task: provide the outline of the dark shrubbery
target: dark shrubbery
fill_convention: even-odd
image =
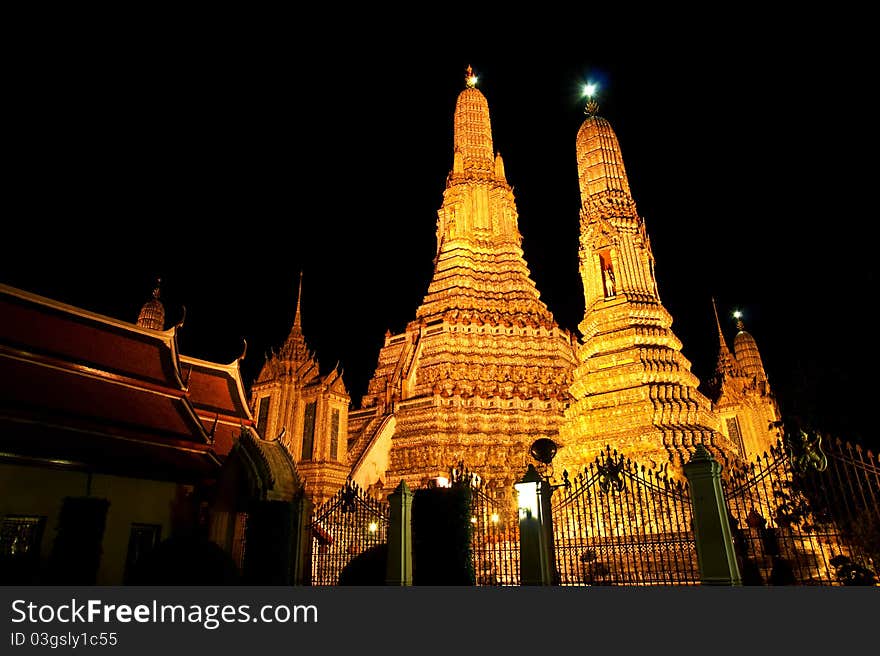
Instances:
[[[420,489],[414,492],[412,511],[413,533],[413,585],[475,585],[475,577],[470,550],[472,525],[470,521],[471,511],[471,490],[466,486],[456,486],[449,488]]]
[[[352,559],[341,572],[338,584],[342,586],[381,586],[385,584],[388,554],[388,545],[384,543],[372,547]]]

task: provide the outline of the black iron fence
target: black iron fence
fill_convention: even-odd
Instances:
[[[560,585],[628,585],[632,586],[697,584],[700,580],[692,523],[692,509],[687,486],[662,474],[638,465],[610,448],[576,476],[571,486],[555,492],[552,507],[557,580]]]
[[[310,526],[312,538],[311,569],[311,584],[315,586],[328,586],[337,585],[344,568],[356,557],[374,547],[387,543],[389,522],[389,507],[387,503],[372,498],[350,479],[337,494],[316,510]]]
[[[869,583],[880,564],[880,462],[871,452],[838,439],[824,446],[819,436],[796,429],[786,434],[786,438],[749,466],[732,470],[722,480],[729,513],[734,545],[743,581],[745,585],[828,585]]]

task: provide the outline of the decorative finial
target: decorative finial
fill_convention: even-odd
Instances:
[[[300,273],[299,284],[297,299],[297,303],[294,322],[294,327],[301,327],[301,305],[302,283],[303,273],[301,269]]]
[[[583,95],[587,98],[587,101],[584,112],[588,116],[593,116],[598,114],[599,105],[595,98],[596,93],[598,89],[598,84],[590,82],[584,85]]]
[[[477,81],[477,76],[473,72],[472,68],[469,64],[466,71],[465,81],[468,88],[475,88]]]
[[[158,300],[160,295],[161,278],[159,277],[156,281],[156,286],[153,291],[153,298]]]

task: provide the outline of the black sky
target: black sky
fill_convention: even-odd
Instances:
[[[742,308],[784,410],[805,416],[827,431],[875,444],[869,389],[877,361],[868,311],[874,300],[876,129],[869,44],[836,29],[837,42],[817,37],[818,20],[805,31],[783,22],[724,35],[708,32],[697,38],[665,33],[649,41],[582,40],[549,50],[546,33],[519,41],[451,44],[437,38],[397,40],[394,33],[342,34],[310,47],[291,36],[120,33],[28,40],[9,71],[5,92],[7,182],[0,281],[132,322],[159,275],[170,322],[188,308],[179,343],[184,353],[231,362],[247,337],[246,381],[252,379],[267,349],[281,345],[292,321],[298,272],[304,270],[303,326],[324,370],[340,361],[356,406],[371,375],[386,328],[399,331],[413,318],[430,279],[436,216],[452,157],[452,114],[466,64],[472,64],[491,107],[494,139],[517,198],[525,256],[540,292],[560,324],[573,330],[583,315],[583,297],[577,270],[578,194],[574,136],[583,118],[580,89],[585,79],[599,80],[601,111],[618,133],[635,200],[652,238],[660,293],[697,376],[704,380],[713,367],[718,345],[709,298],[716,296],[723,316]],[[733,340],[734,324],[725,318],[726,337]]]

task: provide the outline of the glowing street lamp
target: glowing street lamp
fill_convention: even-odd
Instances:
[[[517,493],[519,516],[520,520],[532,518],[540,520],[540,509],[539,498],[541,486],[543,480],[533,465],[529,464],[528,468],[522,480],[521,480],[514,485]]]

